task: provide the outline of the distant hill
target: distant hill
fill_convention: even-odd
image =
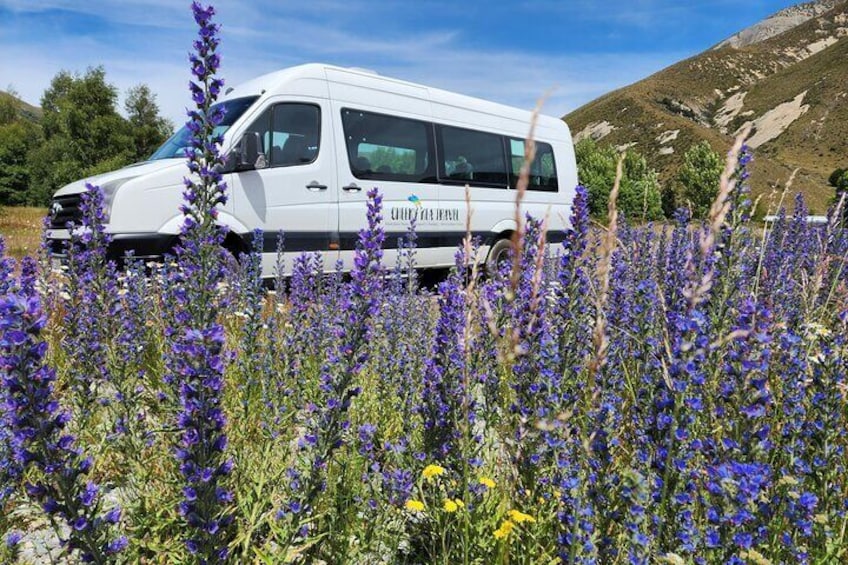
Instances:
[[[18,109],[20,116],[23,118],[36,123],[40,122],[42,116],[42,112],[41,108],[33,106],[23,101],[11,94],[4,91],[0,90],[0,98],[5,99],[11,98]]]
[[[670,182],[682,160],[682,154],[692,145],[703,139],[723,154],[729,147],[734,134],[748,122],[754,127],[750,141],[755,157],[751,181],[754,193],[767,195],[762,206],[766,209],[769,193],[780,190],[794,168],[800,169],[792,188],[803,192],[812,211],[824,212],[834,191],[826,182],[834,168],[848,166],[848,0],[822,0],[790,7],[738,33],[705,52],[667,68],[635,84],[610,93],[564,116],[577,141],[587,136],[618,147],[633,146],[659,170],[664,183]]]

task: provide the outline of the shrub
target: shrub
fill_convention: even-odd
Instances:
[[[662,218],[662,203],[657,172],[649,167],[646,160],[634,150],[629,149],[625,151],[624,172],[621,182],[619,201],[619,209],[625,216],[634,220],[654,220]],[[594,216],[602,216],[606,213],[609,194],[614,181],[617,159],[617,153],[613,147],[599,147],[595,141],[587,138],[578,143],[575,147],[579,179],[582,185],[588,189],[590,213]]]
[[[707,141],[702,141],[692,146],[684,155],[684,161],[678,172],[676,179],[680,186],[680,195],[683,201],[677,204],[690,206],[694,217],[699,218],[705,218],[713,201],[714,201],[719,189],[719,180],[723,167],[720,155],[713,150]]]

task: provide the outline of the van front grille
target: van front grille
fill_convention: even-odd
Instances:
[[[75,225],[80,224],[82,215],[80,207],[80,194],[74,194],[70,195],[60,196],[54,198],[49,211],[50,215],[50,227],[58,229],[65,228],[69,222]]]

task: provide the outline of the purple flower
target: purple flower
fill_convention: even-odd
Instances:
[[[116,507],[111,510],[105,515],[104,520],[108,523],[112,524],[116,524],[120,522],[121,518],[121,509]]]
[[[72,524],[74,530],[81,532],[87,530],[89,526],[89,524],[86,518],[81,516],[74,520]]]
[[[69,226],[71,237],[67,248],[68,264],[67,294],[69,298],[63,306],[65,335],[64,340],[66,354],[77,361],[68,365],[73,404],[78,408],[78,417],[83,428],[100,400],[100,390],[104,383],[112,378],[106,361],[109,340],[115,331],[117,292],[115,281],[117,277],[115,264],[106,260],[107,248],[112,238],[105,230],[104,198],[102,188],[86,183],[86,190],[80,196],[82,224]]]
[[[95,501],[99,491],[99,489],[97,485],[91,482],[86,485],[85,489],[80,498],[81,503],[82,502],[83,506],[90,507]]]
[[[17,531],[12,531],[7,534],[5,538],[5,542],[8,548],[12,548],[16,547],[20,542],[23,536],[21,532]]]
[[[107,549],[107,553],[111,554],[115,554],[119,553],[125,549],[129,544],[128,538],[125,536],[121,536],[109,542]]]

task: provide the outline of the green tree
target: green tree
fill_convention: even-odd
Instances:
[[[38,204],[47,205],[53,192],[65,184],[84,177],[125,165],[131,162],[134,152],[129,122],[116,112],[117,89],[106,82],[104,68],[88,68],[84,76],[75,76],[63,70],[54,77],[41,99],[43,113],[42,124],[45,141],[29,153],[29,163],[32,182],[32,197]]]
[[[835,195],[833,200],[834,204],[838,203],[846,191],[848,191],[848,169],[838,168],[831,173],[828,180],[829,185],[835,188]],[[844,202],[842,212],[844,217],[848,217],[848,206]]]
[[[848,190],[848,170],[838,170],[833,173],[839,172],[839,175],[833,174],[830,181],[831,185],[835,187],[835,194],[834,203],[838,203],[842,197]],[[843,207],[842,212],[844,217],[848,218],[848,204],[843,203]]]
[[[0,92],[0,125],[7,125],[17,120],[19,113],[15,98],[16,94],[11,91],[10,92],[4,93]]]
[[[684,155],[684,161],[677,175],[677,181],[680,187],[680,194],[684,204],[691,206],[693,217],[702,218],[708,214],[711,205],[718,193],[720,177],[723,170],[723,163],[720,155],[712,149],[708,141],[702,141],[690,147]]]
[[[0,205],[20,205],[32,203],[29,194],[30,175],[27,156],[30,151],[40,143],[41,133],[38,125],[22,117],[19,111],[19,106],[14,92],[0,94]]]
[[[150,89],[146,84],[139,84],[128,91],[124,107],[130,126],[130,133],[133,140],[134,153],[132,161],[144,161],[174,132],[174,126],[170,121],[160,116],[155,94]]]
[[[619,211],[631,219],[652,220],[663,218],[659,181],[657,172],[648,166],[647,162],[637,151],[627,150],[624,155],[623,178],[621,179],[618,206]],[[589,207],[592,215],[603,217],[607,212],[609,194],[614,184],[618,154],[616,150],[610,146],[601,147],[593,140],[587,138],[578,143],[575,149],[580,182],[587,188],[589,195]]]

